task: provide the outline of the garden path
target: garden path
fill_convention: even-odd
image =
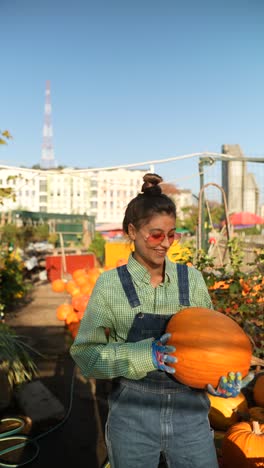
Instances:
[[[38,367],[40,380],[44,385],[62,404],[65,408],[65,414],[70,409],[69,414],[64,423],[52,431],[47,433],[56,423],[49,425],[50,421],[36,427],[30,432],[30,436],[46,433],[39,441],[40,451],[38,457],[29,465],[33,468],[39,468],[72,466],[79,468],[86,466],[90,468],[101,468],[106,456],[106,451],[104,442],[103,431],[107,410],[107,394],[109,390],[109,383],[104,381],[95,383],[93,379],[85,380],[77,370],[69,354],[69,349],[71,342],[71,338],[64,326],[64,322],[59,321],[56,317],[56,307],[66,300],[66,295],[56,293],[52,291],[50,283],[43,283],[35,287],[32,300],[29,304],[16,312],[6,314],[6,323],[12,327],[18,334],[24,336],[24,340],[32,347],[45,356],[45,358],[35,355],[35,361]],[[11,414],[22,414],[14,401],[9,409],[5,410],[6,415]],[[25,452],[19,463],[24,460]],[[73,389],[71,385],[73,381]]]

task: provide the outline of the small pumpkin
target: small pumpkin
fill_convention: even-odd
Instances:
[[[76,278],[85,274],[86,272],[86,270],[84,269],[77,269],[73,271],[72,276],[73,279],[76,280]]]
[[[72,297],[72,305],[75,311],[83,314],[86,308],[90,297],[89,295],[79,294]]]
[[[236,397],[222,398],[208,394],[210,401],[211,405],[209,413],[209,420],[212,427],[217,430],[224,431],[228,429],[231,425],[241,420],[241,416],[244,414],[248,414],[248,406],[247,401],[243,393],[241,391]]]
[[[65,291],[66,282],[61,279],[57,279],[53,281],[52,282],[52,291],[60,293]]]
[[[89,270],[88,269],[88,273],[89,283],[94,286],[101,273],[99,268],[95,267]]]
[[[252,347],[250,340],[242,328],[234,320],[222,313],[214,310],[200,307],[190,307],[181,310],[171,317],[165,331],[172,334],[167,343],[176,347],[175,355],[179,361],[172,365],[175,369],[175,378],[182,383],[195,388],[201,388],[205,389],[209,383],[217,387],[220,377],[226,375],[231,371],[240,371],[243,378],[248,374],[251,363]]]
[[[72,311],[68,313],[65,319],[66,325],[69,325],[71,323],[78,323],[80,320],[77,313],[73,310]]]
[[[84,274],[81,275],[81,274],[75,278],[75,281],[79,287],[81,287],[87,283],[89,282],[89,278],[88,274],[84,273]]]
[[[66,304],[61,304],[56,310],[56,315],[58,319],[59,320],[64,321],[70,313],[74,312],[72,305],[70,304],[64,303]]]
[[[94,285],[88,281],[88,282],[81,286],[80,288],[80,292],[85,295],[91,295]]]
[[[260,424],[256,421],[251,422],[240,422],[233,425],[229,428],[224,437],[222,447],[223,463],[225,468],[251,468],[264,467],[264,425]]]
[[[264,408],[264,372],[261,372],[257,375],[256,380],[256,381],[253,388],[253,395],[256,405]]]
[[[76,289],[78,287],[76,282],[73,280],[69,280],[68,282],[67,280],[66,287],[66,291],[70,294],[72,293],[73,289]]]

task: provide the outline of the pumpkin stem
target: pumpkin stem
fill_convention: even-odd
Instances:
[[[253,427],[253,431],[256,435],[260,435],[263,434],[260,428],[259,422],[257,421],[253,421],[252,423]]]
[[[255,365],[264,366],[264,360],[255,356],[252,356],[251,359],[251,365]]]

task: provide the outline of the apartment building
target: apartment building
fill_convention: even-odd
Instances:
[[[51,170],[31,169],[7,166],[0,166],[0,188],[10,188],[12,192],[9,197],[4,199],[1,211],[23,210],[35,212],[69,214],[94,216],[97,224],[104,223],[122,223],[126,207],[130,200],[140,192],[144,175],[150,169],[118,169],[97,171],[89,170],[77,170],[69,168],[60,171],[55,169]],[[184,189],[174,196],[177,208],[177,216],[183,220],[182,208],[193,204],[192,191]]]
[[[0,188],[9,188],[12,192],[4,201],[1,211],[24,210],[49,213],[72,214],[84,214],[95,216],[97,223],[122,222],[125,208],[130,200],[141,190],[144,175],[148,169],[141,170],[119,169],[105,171],[77,170],[69,168],[62,170],[51,170],[31,169],[7,166],[0,166]]]

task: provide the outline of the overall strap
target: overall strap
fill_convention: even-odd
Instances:
[[[140,306],[140,302],[129,272],[126,265],[123,265],[119,267],[118,266],[117,270],[121,283],[130,305],[132,308]],[[189,295],[189,288],[188,269],[187,265],[176,263],[178,279],[179,295],[180,304],[184,306],[190,306]]]
[[[179,292],[179,296],[180,304],[186,306],[190,306],[189,295],[189,284],[188,273],[188,269],[187,265],[178,263],[176,264],[177,268],[178,282]]]
[[[126,265],[123,265],[119,267],[118,266],[117,270],[121,283],[130,305],[132,308],[140,306],[140,302],[129,272]]]

